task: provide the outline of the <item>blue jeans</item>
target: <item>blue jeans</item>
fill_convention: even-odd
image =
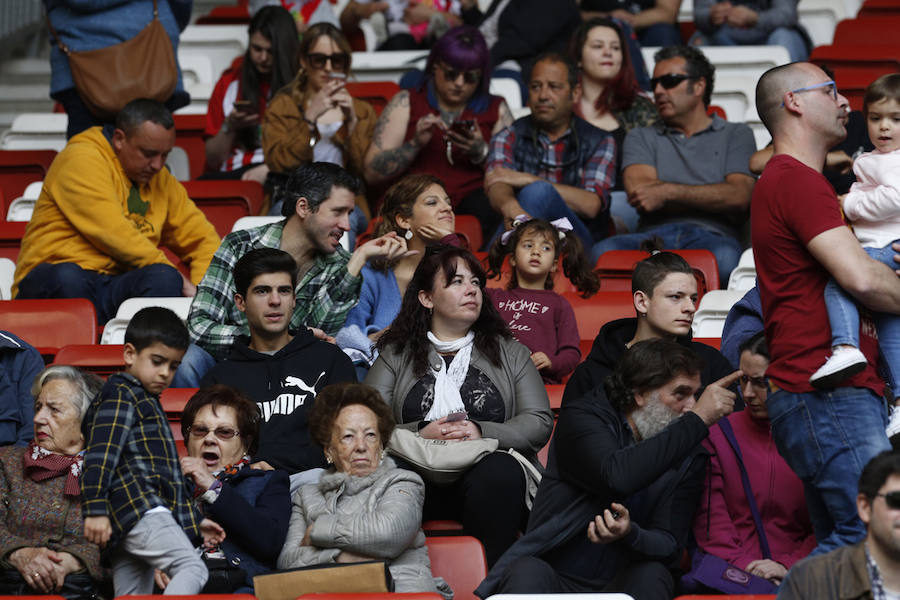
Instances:
[[[805,61],[808,57],[808,50],[803,37],[797,29],[788,27],[778,27],[767,35],[761,33],[765,38],[759,40],[758,44],[762,45],[783,46],[788,51],[791,62]],[[741,45],[741,43],[733,40],[729,33],[731,28],[724,25],[711,34],[705,34],[699,31],[695,32],[690,41],[690,45],[707,45],[730,46]]]
[[[579,237],[586,248],[590,248],[595,243],[595,236],[567,204],[551,183],[544,181],[539,181],[521,188],[517,194],[517,199],[524,212],[535,218],[545,219],[550,221],[564,217],[568,219],[573,227],[574,233]],[[494,239],[503,231],[503,226],[501,225]],[[601,237],[607,232],[603,231],[598,237]]]
[[[737,239],[691,223],[673,223],[656,226],[637,233],[612,236],[595,244],[591,251],[591,259],[594,264],[601,255],[610,250],[637,250],[645,240],[654,236],[661,238],[665,249],[707,249],[714,255],[717,261],[721,286],[726,287],[730,273],[737,266],[742,250],[741,246]]]
[[[155,264],[132,270],[120,275],[107,275],[84,269],[74,263],[41,263],[30,271],[19,283],[17,299],[60,298],[85,298],[93,303],[97,314],[98,323],[104,324],[114,317],[119,306],[125,300],[132,297],[181,297],[183,280],[178,270],[166,264]]]
[[[679,45],[683,44],[679,27],[677,24],[663,23],[658,23],[637,31],[637,36],[641,46],[649,46],[653,47],[658,46],[662,47]]]
[[[827,284],[823,295],[832,332],[832,346],[843,344],[859,347],[859,333],[860,329],[859,312],[854,300],[833,279]],[[900,315],[873,312],[872,316],[875,323],[884,370],[894,395],[900,395]],[[894,252],[889,244],[882,248],[863,248],[869,256],[894,270],[897,266],[893,259]]]
[[[172,380],[171,387],[184,388],[191,388],[200,387],[200,382],[206,372],[216,364],[216,360],[213,356],[196,344],[191,343],[188,348]]]
[[[859,476],[864,466],[876,455],[892,448],[885,434],[887,415],[884,400],[868,389],[844,387],[822,392],[795,393],[779,390],[768,397],[767,404],[773,437],[780,454],[804,483],[809,512],[818,544],[811,554],[823,554],[839,547],[856,543],[866,536],[866,528],[858,517],[856,503]]]

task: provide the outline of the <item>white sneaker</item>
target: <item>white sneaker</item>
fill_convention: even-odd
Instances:
[[[899,433],[900,433],[900,408],[896,407],[891,407],[891,414],[888,426],[887,425],[886,431],[887,437],[890,438]]]
[[[843,380],[862,371],[867,363],[865,356],[857,347],[842,346],[835,349],[824,365],[817,370],[810,378],[810,383],[817,389],[831,388]]]

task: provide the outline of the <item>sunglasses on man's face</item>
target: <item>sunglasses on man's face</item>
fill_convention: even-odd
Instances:
[[[676,73],[672,73],[652,78],[650,81],[651,91],[655,89],[659,83],[665,89],[671,89],[677,86],[685,80],[697,79],[686,74]]]
[[[440,65],[444,77],[447,81],[454,82],[462,75],[465,83],[470,84],[476,84],[481,80],[482,76],[481,70],[467,70],[455,69],[444,65]]]
[[[324,68],[327,61],[331,62],[332,69],[340,71],[344,70],[348,64],[348,55],[345,53],[326,54],[322,53],[310,53],[307,57],[310,64],[313,68],[320,69]]]
[[[880,493],[876,494],[876,497],[883,497],[888,507],[896,510],[900,509],[900,491],[893,491],[886,493]]]

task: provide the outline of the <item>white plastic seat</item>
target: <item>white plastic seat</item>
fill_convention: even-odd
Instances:
[[[428,55],[428,51],[415,50],[407,51],[354,52],[352,59],[352,71],[351,80],[363,82],[368,81],[389,81],[398,82],[403,74],[413,68],[424,69]]]
[[[212,64],[210,58],[204,54],[193,52],[187,52],[185,53],[179,53],[178,59],[182,74],[184,84],[192,83],[215,84],[218,77],[214,77]]]
[[[850,16],[855,16],[855,12],[851,14],[847,12],[847,8],[842,0],[804,0],[797,5],[799,23],[805,27],[811,38],[814,46],[828,45],[832,43],[835,29],[838,22]]]
[[[179,181],[186,181],[191,179],[190,174],[190,160],[185,150],[181,147],[176,145],[171,150],[166,161],[166,166],[174,177]]]
[[[0,300],[11,300],[11,288],[13,283],[15,268],[15,263],[11,260],[7,258],[0,258]]]
[[[190,25],[179,35],[179,47],[178,51],[179,61],[184,57],[190,62],[188,55],[196,53],[207,57],[210,62],[213,84],[231,64],[236,57],[244,54],[248,46],[248,33],[246,25]]]
[[[756,285],[756,271],[752,248],[744,251],[741,256],[737,266],[730,274],[727,290],[746,292]]]
[[[192,299],[184,297],[156,297],[152,298],[129,298],[120,305],[114,318],[106,323],[101,339],[101,344],[123,344],[126,329],[132,317],[143,308],[153,306],[159,306],[171,309],[183,320],[187,319]]]
[[[491,94],[503,97],[511,111],[519,110],[522,106],[522,94],[521,87],[515,79],[507,77],[497,77],[491,79],[489,91]]]
[[[27,222],[31,219],[34,209],[37,200],[35,199],[22,196],[15,199],[10,203],[6,217],[6,221],[11,222]]]
[[[50,149],[60,151],[66,145],[66,130],[68,122],[68,115],[64,113],[21,113],[13,121],[10,129],[0,137],[0,149],[18,150],[41,149]]]
[[[705,293],[701,299],[700,304],[694,316],[692,326],[693,338],[721,338],[725,320],[732,306],[744,296],[745,292],[729,290],[710,290]]]
[[[242,230],[248,229],[280,221],[284,219],[284,217],[278,216],[247,216],[237,219],[232,228],[232,232]]]

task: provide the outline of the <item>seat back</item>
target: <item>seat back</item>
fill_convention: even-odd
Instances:
[[[96,344],[84,345],[80,344],[63,346],[57,353],[52,364],[75,366],[94,373],[103,377],[107,377],[116,372],[123,370],[125,366],[123,355],[124,345],[102,345]]]
[[[694,338],[721,338],[725,320],[732,306],[746,295],[744,291],[722,290],[713,290],[705,295],[698,307],[693,319],[692,330]]]
[[[17,261],[20,250],[22,240],[27,224],[26,222],[9,222],[0,220],[0,257],[6,258],[10,260],[14,263]]]
[[[206,114],[173,114],[176,132],[176,145],[184,150],[189,160],[190,178],[195,179],[204,173],[206,163],[204,135]]]
[[[379,116],[387,104],[394,95],[400,91],[399,85],[393,81],[348,81],[345,86],[352,97],[368,102],[373,108]]]
[[[428,549],[433,575],[442,577],[451,587],[454,592],[454,600],[477,600],[474,591],[487,574],[487,566],[483,546],[476,538],[469,536],[439,536],[426,538],[426,545]]]
[[[147,307],[156,306],[168,308],[174,312],[183,320],[187,320],[192,298],[182,297],[142,297],[140,298],[130,298],[121,303],[117,311],[116,316],[105,324],[100,343],[105,345],[114,344],[123,344],[125,332],[132,317],[140,310]]]
[[[847,44],[898,46],[896,33],[900,25],[900,15],[882,15],[877,17],[858,17],[851,19],[844,19],[838,23],[834,33],[833,45],[840,46]]]
[[[631,276],[635,265],[650,256],[647,252],[639,250],[612,250],[604,253],[600,256],[596,264],[596,268],[601,281],[601,291],[631,291]],[[717,262],[713,254],[707,250],[668,250],[664,251],[677,254],[686,260],[693,270],[698,284],[698,302],[708,290],[719,289],[720,285]]]
[[[243,217],[237,220],[232,227],[232,232],[235,231],[244,230],[261,226],[284,220],[284,217],[278,216],[250,216],[248,217]]]
[[[579,332],[580,340],[593,341],[602,326],[613,320],[635,316],[633,297],[630,291],[601,291],[590,298],[584,299],[572,292],[568,292],[561,294],[572,306]]]
[[[45,299],[0,301],[0,329],[10,331],[40,350],[54,353],[61,347],[72,344],[95,344],[97,337],[97,324],[94,306],[90,301],[80,298],[70,299]]]
[[[57,154],[56,150],[0,150],[0,187],[7,202],[11,202],[24,194],[25,190],[30,183],[43,180],[50,165]],[[3,206],[1,215],[6,215],[7,206]]]
[[[483,244],[483,237],[481,225],[477,218],[471,215],[455,215],[455,228],[456,232],[465,235],[469,243],[470,250],[480,250]]]
[[[262,187],[258,182],[252,181],[216,180],[199,180],[182,182],[189,196],[206,216],[209,221],[214,225],[219,236],[223,237],[230,233],[235,222],[242,217],[257,215],[261,209],[263,200],[263,192]]]

